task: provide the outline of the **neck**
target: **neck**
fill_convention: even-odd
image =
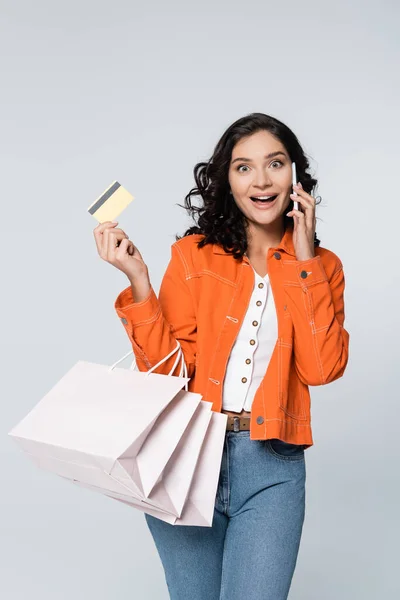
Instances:
[[[248,228],[247,239],[247,250],[246,252],[247,256],[265,256],[270,248],[278,245],[283,237],[285,229],[283,221],[282,221],[268,225],[260,225],[256,223],[250,223]]]

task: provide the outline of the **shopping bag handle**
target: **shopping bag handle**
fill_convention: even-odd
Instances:
[[[179,378],[183,376],[187,378],[187,368],[184,360],[184,356],[182,350],[179,340],[176,340],[177,344],[175,348],[164,358],[151,368],[144,374],[147,376],[154,371],[157,367],[163,363],[178,350],[177,356],[173,366],[168,375],[171,376],[175,369],[180,359],[182,360],[181,367],[179,374]],[[108,368],[110,372],[121,362],[131,354],[133,354],[133,349],[128,352],[121,358]],[[135,356],[131,365],[130,370],[134,370],[136,363]],[[186,382],[185,387],[186,391],[188,391],[188,382]]]

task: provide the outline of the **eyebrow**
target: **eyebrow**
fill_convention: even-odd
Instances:
[[[273,152],[265,156],[264,158],[268,159],[279,155],[282,155],[286,157],[286,155],[284,152],[280,151],[275,151],[277,152]],[[249,158],[239,157],[235,159],[234,159],[231,164],[233,164],[238,161],[241,161],[252,162],[252,159]]]

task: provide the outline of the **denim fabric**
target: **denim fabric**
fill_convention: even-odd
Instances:
[[[212,527],[186,526],[172,525],[145,513],[145,517],[162,563],[171,600],[286,600],[288,595],[297,559],[305,513],[305,483],[306,479],[305,452],[303,445],[290,444],[277,439],[263,440],[251,440],[249,431],[226,431]]]

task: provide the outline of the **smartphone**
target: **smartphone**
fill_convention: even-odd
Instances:
[[[297,179],[296,166],[295,162],[292,162],[292,183],[293,187],[295,184],[297,184]],[[294,201],[294,207],[292,207],[296,210],[298,210],[298,202],[296,201]],[[293,188],[293,193],[297,195],[297,194]]]

